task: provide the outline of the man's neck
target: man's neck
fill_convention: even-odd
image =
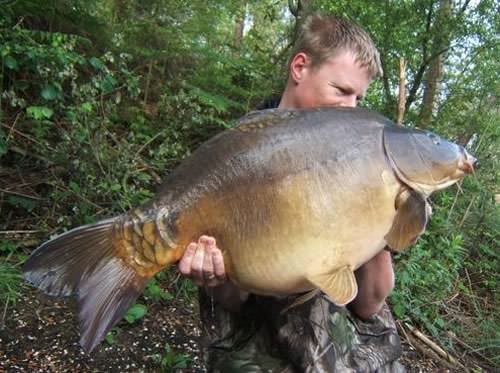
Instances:
[[[297,106],[294,99],[293,100],[294,95],[292,94],[292,90],[295,88],[290,85],[290,81],[288,81],[286,86],[283,92],[280,102],[278,106],[279,109],[289,109],[296,108]]]

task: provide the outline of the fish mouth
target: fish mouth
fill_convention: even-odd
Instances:
[[[475,169],[479,166],[479,161],[475,157],[471,155],[464,149],[463,150],[462,148],[464,157],[460,161],[458,165],[458,167],[463,173],[468,174],[474,173]]]

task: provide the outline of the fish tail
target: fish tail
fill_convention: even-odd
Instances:
[[[47,242],[34,251],[23,267],[24,278],[51,296],[68,296],[76,293],[78,299],[81,333],[80,344],[88,353],[103,339],[106,334],[122,317],[127,310],[136,300],[153,274],[140,273],[131,265],[121,258],[114,243],[115,237],[114,227],[117,218],[102,221],[95,224],[82,226],[65,233]]]

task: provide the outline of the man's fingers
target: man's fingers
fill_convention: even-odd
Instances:
[[[206,246],[214,246],[216,245],[216,241],[215,238],[209,236],[203,235],[199,237],[198,243],[201,244],[202,244]]]
[[[198,285],[202,285],[204,280],[203,275],[203,266],[205,254],[205,246],[199,243],[196,246],[196,251],[193,257],[191,264],[191,276],[194,282]]]
[[[178,266],[179,270],[183,275],[188,277],[191,276],[191,271],[192,261],[196,251],[197,245],[197,244],[193,242],[188,245],[184,254],[180,261]]]
[[[222,282],[226,280],[226,276],[223,257],[221,251],[218,249],[213,249],[211,255],[214,269],[214,273],[217,280]]]
[[[203,278],[207,283],[208,287],[211,281],[215,279],[214,269],[214,265],[212,259],[212,252],[214,248],[214,240],[202,240],[203,244],[205,248],[203,267],[202,269],[203,273]]]
[[[218,286],[226,281],[226,277],[222,253],[216,246],[216,241],[213,237],[205,236],[201,236],[197,243],[190,243],[187,247],[185,252],[179,264],[179,271],[184,275],[191,278],[196,285],[212,287]]]

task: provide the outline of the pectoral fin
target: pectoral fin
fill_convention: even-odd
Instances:
[[[401,251],[405,248],[415,243],[419,236],[424,232],[431,213],[431,207],[423,196],[416,192],[411,190],[406,190],[401,193],[396,202],[397,212],[392,226],[385,239],[389,247],[396,251]]]
[[[356,296],[358,291],[355,276],[351,267],[350,266],[346,266],[333,272],[325,274],[315,275],[308,276],[308,280],[314,285],[324,292],[336,305],[342,306],[352,301]]]
[[[282,314],[286,312],[292,308],[296,307],[305,303],[320,293],[320,289],[314,289],[310,291],[300,296],[299,296],[294,300],[280,312]]]

